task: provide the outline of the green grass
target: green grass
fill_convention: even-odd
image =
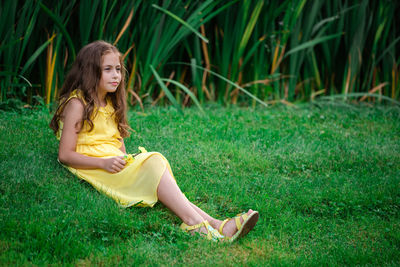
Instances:
[[[224,218],[251,208],[258,210],[261,216],[257,226],[248,236],[233,244],[214,244],[200,238],[187,235],[179,230],[180,221],[159,203],[153,208],[139,208],[123,209],[87,184],[80,181],[57,163],[57,141],[47,126],[50,116],[46,111],[29,111],[21,113],[0,112],[0,265],[103,265],[107,266],[152,265],[244,265],[249,266],[272,265],[400,265],[400,112],[398,108],[328,107],[320,108],[308,105],[295,108],[277,107],[265,109],[233,108],[225,109],[214,105],[204,106],[206,115],[201,115],[197,109],[184,109],[184,116],[172,109],[156,108],[145,113],[129,112],[129,120],[135,131],[126,142],[127,149],[135,152],[138,146],[144,146],[150,151],[160,151],[169,159],[178,183],[189,199],[214,216]]]

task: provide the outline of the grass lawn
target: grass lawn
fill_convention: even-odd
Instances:
[[[136,208],[124,209],[85,183],[80,181],[57,163],[57,142],[48,126],[50,115],[45,111],[31,111],[22,113],[0,112],[0,265],[101,265],[105,266],[156,265],[242,265],[249,266],[272,265],[400,265],[400,112],[398,108],[382,107],[322,108],[306,105],[295,108],[275,107],[265,109],[235,108],[223,108],[212,105],[205,108],[206,115],[201,115],[196,108],[186,109],[183,116],[172,109],[155,108],[145,113],[130,111],[129,120],[135,132],[126,141],[127,151],[136,152],[138,146],[144,146],[149,151],[159,151],[169,159],[178,183],[188,198],[212,215],[222,219],[251,208],[260,211],[260,219],[254,230],[246,237],[232,244],[212,243],[197,236],[191,236],[180,231],[180,221],[160,203],[153,208]]]

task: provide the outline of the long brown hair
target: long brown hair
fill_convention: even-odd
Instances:
[[[84,102],[84,110],[81,127],[85,121],[89,126],[91,131],[94,127],[91,118],[95,109],[95,99],[97,96],[97,87],[101,78],[102,72],[101,68],[103,56],[108,53],[113,52],[119,55],[119,59],[121,67],[121,81],[116,91],[112,93],[107,94],[110,98],[115,111],[114,114],[118,129],[122,137],[128,137],[130,128],[127,122],[126,115],[126,109],[125,72],[121,54],[116,47],[104,41],[95,41],[83,47],[79,52],[65,80],[60,92],[59,99],[59,105],[50,123],[50,126],[56,134],[59,129],[59,122],[61,118],[64,106],[65,106],[71,93],[77,88],[81,91]]]

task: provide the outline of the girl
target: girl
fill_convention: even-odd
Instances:
[[[188,200],[177,185],[170,166],[164,156],[157,152],[147,152],[144,148],[138,147],[142,152],[135,155],[127,154],[123,139],[129,135],[129,128],[126,117],[125,75],[121,55],[116,47],[103,41],[97,41],[87,45],[81,49],[66,78],[60,93],[60,104],[50,124],[59,141],[59,148],[58,159],[67,169],[80,178],[88,182],[98,190],[104,193],[125,207],[136,205],[152,207],[159,200],[183,221],[181,227],[184,231],[202,233],[210,240],[226,240],[233,241],[247,234],[255,225],[259,216],[257,211],[250,210],[233,218],[229,218],[223,221],[213,218]]]

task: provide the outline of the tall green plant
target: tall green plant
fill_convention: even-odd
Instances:
[[[35,58],[30,57],[28,61],[24,63],[24,58],[32,51],[31,46],[27,45],[31,43],[31,38],[38,15],[39,11],[39,6],[32,1],[25,2],[22,6],[16,1],[2,1],[0,11],[0,36],[2,36],[0,46],[0,86],[1,90],[0,101],[5,101],[9,98],[14,98],[25,99],[28,88],[32,87],[32,83],[24,75],[27,69],[31,67],[31,63]],[[34,53],[36,58],[42,51],[39,46],[38,53]],[[35,45],[40,46],[37,42]]]
[[[155,5],[149,6],[150,5],[143,6],[140,16],[133,32],[140,34],[140,42],[136,43],[135,63],[137,63],[137,70],[141,79],[141,90],[146,89],[146,94],[151,95],[154,89],[154,85],[150,82],[154,74],[148,66],[154,66],[155,69],[162,70],[164,65],[169,59],[184,39],[184,38],[193,33],[201,38],[197,30],[204,22],[216,15],[213,11],[221,1],[216,1],[209,0],[200,2],[194,2],[190,5],[186,6],[181,1],[164,1],[162,6]],[[142,23],[145,21],[150,21],[153,23]],[[160,75],[164,75],[163,71],[159,71]],[[169,76],[169,72],[165,74]]]
[[[170,0],[122,1],[101,0],[87,1],[59,1],[41,0],[35,1],[5,0],[0,2],[0,103],[12,98],[32,104],[32,96],[41,96],[47,104],[53,101],[78,50],[87,43],[101,38],[115,44],[122,52],[128,72],[128,90],[131,103],[137,102],[143,106],[144,102],[159,103],[168,102],[180,106],[192,103],[199,105],[207,101],[217,101],[221,103],[268,103],[314,100],[327,95],[337,99],[334,95],[341,94],[363,101],[375,101],[377,95],[399,99],[400,91],[399,65],[400,61],[400,29],[397,24],[396,15],[400,9],[400,2],[395,0],[377,1],[364,0],[356,2],[347,0],[329,1],[316,0],[282,1],[269,0],[255,1]],[[170,64],[173,62],[185,62],[185,64]],[[225,78],[221,79],[212,72]]]
[[[242,79],[243,61],[252,57],[256,50],[251,48],[259,46],[263,41],[262,34],[254,32],[257,21],[260,17],[261,11],[264,5],[264,1],[258,1],[255,3],[252,1],[240,1],[217,17],[215,26],[213,30],[214,34],[215,49],[211,55],[211,64],[217,68],[218,73],[234,82],[242,83]],[[219,80],[216,84],[218,91],[217,97],[219,102],[226,102],[231,100],[232,86]],[[249,43],[252,40],[253,32],[260,41]],[[237,91],[232,92],[235,96],[233,102],[237,101]]]

